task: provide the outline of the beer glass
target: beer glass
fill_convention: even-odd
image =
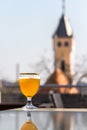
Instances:
[[[32,103],[32,97],[38,92],[40,84],[40,77],[38,73],[20,73],[19,78],[19,83],[20,89],[23,94],[23,96],[24,94],[27,99],[27,103],[23,108],[23,110],[27,111],[27,110],[36,108]]]

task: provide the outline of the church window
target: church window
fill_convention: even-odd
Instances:
[[[63,59],[61,62],[61,69],[64,73],[65,69],[65,61]]]
[[[64,45],[65,46],[67,47],[69,44],[68,42],[65,42]]]
[[[57,43],[58,47],[61,47],[62,46],[61,42],[59,42]]]

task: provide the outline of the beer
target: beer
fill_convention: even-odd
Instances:
[[[34,124],[32,124],[34,123],[30,121],[26,121],[21,128],[21,130],[38,130]]]
[[[23,80],[23,78],[19,80],[20,86],[20,88],[23,94],[27,97],[33,97],[37,92],[39,88],[40,83],[40,79],[32,78],[24,78]]]

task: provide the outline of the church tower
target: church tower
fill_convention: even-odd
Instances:
[[[70,85],[71,84],[73,83],[73,71],[74,73],[73,68],[74,64],[72,63],[74,63],[73,59],[74,53],[74,47],[75,43],[74,45],[73,33],[67,17],[65,15],[65,0],[63,0],[62,15],[60,19],[59,24],[53,36],[53,40],[54,54],[54,61],[55,71],[58,68],[68,77]]]

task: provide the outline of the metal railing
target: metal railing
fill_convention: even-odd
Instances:
[[[77,88],[80,94],[82,95],[87,94],[87,84],[70,84],[64,85],[60,84],[62,85],[56,84],[46,84],[39,86],[42,88],[50,89],[54,88],[56,90],[59,88]]]

